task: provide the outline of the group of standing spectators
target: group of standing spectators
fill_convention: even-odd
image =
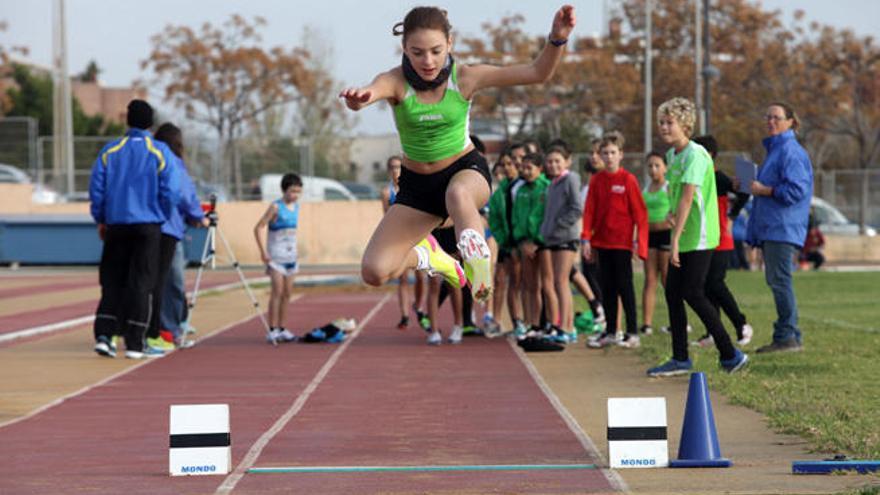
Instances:
[[[624,136],[614,131],[594,141],[589,169],[592,175],[582,189],[578,175],[571,173],[571,154],[566,143],[556,140],[542,154],[535,143],[514,144],[502,151],[492,172],[498,182],[489,203],[488,227],[497,250],[495,293],[485,321],[487,333],[501,333],[495,318],[507,305],[513,332],[521,341],[537,335],[561,344],[577,341],[570,288],[573,283],[590,303],[594,315],[605,323],[605,330],[587,340],[588,347],[599,348],[611,345],[637,348],[643,335],[653,333],[653,311],[656,287],[663,283],[670,324],[658,328],[672,335],[672,359],[647,371],[650,376],[669,376],[688,372],[692,366],[688,351],[691,344],[717,347],[721,367],[730,373],[741,369],[750,358],[740,349],[751,342],[754,332],[724,280],[735,250],[734,221],[753,195],[745,242],[763,251],[766,281],[773,294],[777,312],[772,342],[757,349],[758,353],[799,350],[803,347],[792,281],[793,260],[806,239],[813,170],[808,156],[796,140],[797,117],[788,105],[774,102],[767,109],[766,159],[753,183],[743,186],[717,169],[718,142],[711,135],[692,137],[697,114],[692,101],[675,97],[658,108],[659,137],[671,148],[666,152],[650,152],[645,158],[650,180],[643,189],[634,175],[622,167]],[[644,261],[646,281],[642,295],[642,325],[638,325],[632,267],[634,255]],[[685,303],[691,307],[707,332],[689,344]],[[735,329],[735,340],[723,327],[722,311]],[[618,330],[621,311],[625,317],[625,333]],[[573,266],[581,252],[582,272]]]

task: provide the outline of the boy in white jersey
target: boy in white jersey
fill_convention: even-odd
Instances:
[[[289,173],[283,176],[281,182],[283,197],[271,203],[254,228],[254,235],[261,257],[271,281],[271,292],[268,313],[270,331],[266,338],[270,342],[291,342],[296,340],[296,336],[284,326],[287,308],[291,294],[295,275],[298,271],[297,258],[297,244],[296,233],[298,225],[299,209],[298,199],[302,191],[302,180],[297,174]],[[264,245],[261,233],[267,230],[267,241]]]

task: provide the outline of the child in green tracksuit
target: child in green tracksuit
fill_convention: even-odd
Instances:
[[[510,150],[506,150],[500,154],[497,165],[503,168],[504,176],[490,198],[488,223],[490,230],[498,245],[498,253],[496,266],[492,309],[495,316],[487,325],[486,332],[490,337],[503,333],[497,320],[501,319],[503,306],[506,301],[511,321],[515,330],[524,335],[523,308],[520,296],[521,289],[520,264],[516,251],[516,246],[512,233],[512,189],[515,183],[521,182],[517,165]]]
[[[546,191],[550,182],[543,173],[544,156],[535,152],[524,157],[521,174],[525,184],[517,190],[512,213],[512,234],[521,254],[523,293],[526,323],[537,330],[540,326],[541,292],[539,266],[537,252],[543,244],[540,228],[543,221]]]

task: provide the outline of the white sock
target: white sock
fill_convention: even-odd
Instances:
[[[476,258],[483,258],[488,259],[491,254],[488,246],[484,238],[480,233],[473,229],[465,229],[461,232],[458,244],[458,248],[464,260],[468,260]]]
[[[430,269],[429,260],[429,254],[424,246],[416,246],[413,248],[417,254],[418,260],[416,269],[424,271]]]

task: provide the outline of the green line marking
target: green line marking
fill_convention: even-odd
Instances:
[[[248,469],[247,473],[264,474],[289,473],[351,473],[374,472],[446,472],[469,471],[521,471],[599,469],[595,464],[515,464],[513,465],[444,465],[422,466],[303,466],[281,467],[255,467]]]

